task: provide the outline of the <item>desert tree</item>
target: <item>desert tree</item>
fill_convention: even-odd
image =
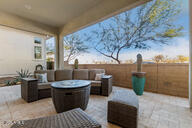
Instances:
[[[99,23],[95,30],[88,36],[89,41],[96,44],[94,47],[97,52],[116,61],[119,65],[121,62],[119,57],[121,52],[126,49],[132,48],[137,49],[150,49],[152,45],[164,45],[169,44],[170,40],[175,37],[181,36],[183,27],[179,25],[174,25],[173,22],[180,12],[181,11],[180,7],[175,0],[154,0],[138,7],[136,9],[128,11],[113,17],[104,22]]]
[[[83,53],[84,53],[88,52],[88,48],[87,45],[84,44],[84,40],[80,38],[78,34],[76,33],[77,34],[72,34],[64,37],[64,61],[67,61],[68,62],[75,59],[78,56]]]
[[[177,61],[180,63],[189,62],[189,57],[187,57],[183,55],[178,55],[177,57]]]
[[[165,58],[167,57],[164,57],[164,56],[160,54],[161,55],[157,55],[152,58],[152,60],[156,63],[160,63],[165,62]]]

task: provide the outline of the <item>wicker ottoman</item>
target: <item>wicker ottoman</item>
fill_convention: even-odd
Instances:
[[[35,119],[27,120],[23,121],[19,121],[23,123],[21,124],[15,124],[10,128],[101,128],[101,125],[96,121],[90,117],[83,111],[79,108],[78,108],[76,109],[75,109],[65,112],[52,116]]]
[[[121,90],[123,91],[118,91],[113,95],[112,100],[108,101],[108,116],[107,118],[109,122],[119,125],[126,128],[137,128],[138,116],[138,110],[139,108],[138,99],[136,95],[133,91],[125,90]]]

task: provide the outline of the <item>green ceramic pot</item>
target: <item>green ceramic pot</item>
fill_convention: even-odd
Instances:
[[[145,76],[145,72],[133,72],[132,75],[132,84],[134,92],[138,95],[143,95],[144,88],[146,79]]]

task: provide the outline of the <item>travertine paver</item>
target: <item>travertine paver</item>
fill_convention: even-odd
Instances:
[[[192,113],[189,108],[188,103],[188,99],[158,94],[153,93],[145,92],[144,95],[139,97],[139,106],[140,104],[139,113],[139,122],[138,127],[141,128],[192,128]],[[51,98],[48,98],[37,101],[36,102],[28,103],[21,99],[20,92],[20,87],[18,84],[17,86],[1,87],[0,90],[0,122],[2,128],[7,127],[4,123],[10,123],[10,121],[36,118],[56,114]],[[114,94],[111,94],[110,97],[106,97],[94,95],[91,95],[88,107],[85,111],[92,117],[102,124],[104,128],[118,128],[118,126],[112,124],[107,122],[106,117],[107,119],[107,102],[111,97]],[[113,93],[117,90],[125,89],[126,88],[114,87],[113,89]]]

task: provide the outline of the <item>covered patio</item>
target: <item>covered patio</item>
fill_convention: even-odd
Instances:
[[[55,61],[55,69],[64,69],[64,56],[63,37],[74,32],[104,20],[120,13],[136,7],[152,0],[80,0],[47,0],[35,1],[31,0],[27,1],[23,0],[7,0],[5,1],[0,1],[0,26],[9,27],[21,31],[37,34],[44,36],[48,39],[54,37],[56,46]],[[139,96],[139,117],[138,128],[191,128],[192,124],[192,115],[191,111],[192,105],[192,22],[190,22],[190,43],[189,50],[190,48],[189,73],[188,85],[189,89],[189,99],[153,93],[145,92],[143,96]],[[51,98],[47,98],[30,103],[25,102],[21,97],[21,88],[20,84],[15,86],[9,86],[0,88],[0,125],[2,128],[11,126],[13,120],[22,120],[31,119],[48,116],[56,114],[53,103]],[[107,122],[107,101],[111,99],[115,91],[122,90],[130,90],[130,89],[119,87],[114,87],[112,94],[108,97],[93,95],[90,96],[90,100],[87,109],[84,111],[96,120],[104,127],[119,127]],[[190,21],[192,21],[192,7],[190,6]],[[190,5],[192,5],[192,0],[190,0]]]
[[[145,3],[151,0],[122,0],[118,1],[114,0],[86,0],[80,1],[74,0],[70,1],[66,0],[66,1],[59,0],[53,1],[49,0],[37,1],[30,1],[26,2],[25,0],[18,0],[14,1],[9,0],[5,1],[0,1],[0,14],[1,18],[0,21],[0,25],[3,26],[12,28],[23,31],[42,35],[47,37],[48,40],[51,36],[55,38],[56,50],[56,69],[63,69],[64,67],[63,41],[63,37],[74,32],[84,28],[91,25],[95,24],[108,18],[130,9],[134,8]]]

